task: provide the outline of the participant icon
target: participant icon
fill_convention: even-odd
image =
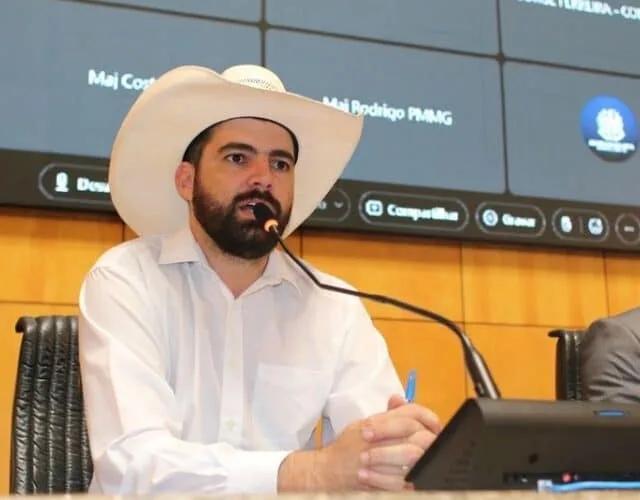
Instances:
[[[590,100],[583,109],[581,116],[581,127],[584,140],[593,153],[605,161],[617,162],[626,160],[635,153],[638,142],[638,133],[636,119],[631,109],[620,99],[610,96],[599,96]]]

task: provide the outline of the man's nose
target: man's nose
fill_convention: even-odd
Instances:
[[[270,163],[270,159],[266,156],[262,155],[257,155],[251,165],[251,172],[250,183],[254,186],[260,186],[266,189],[272,189],[273,173]]]

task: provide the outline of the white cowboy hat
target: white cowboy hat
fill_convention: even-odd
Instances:
[[[208,126],[231,118],[251,116],[266,118],[284,125],[296,135],[300,153],[295,169],[295,189],[290,222],[283,232],[285,236],[295,230],[315,209],[338,179],[349,161],[361,137],[363,118],[302,96],[287,92],[278,76],[264,67],[252,65],[234,66],[219,74],[208,68],[196,66],[183,66],[166,72],[140,94],[123,121],[113,144],[109,169],[109,182],[112,202],[123,221],[139,235],[169,233],[179,229],[187,223],[188,205],[178,194],[174,182],[174,174],[189,143]]]

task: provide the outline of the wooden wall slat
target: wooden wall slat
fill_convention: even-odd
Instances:
[[[363,235],[326,234],[313,232],[305,232],[302,245],[303,257],[321,270],[344,280],[362,291],[385,294],[431,310],[455,320],[462,320],[460,249],[459,245],[437,244],[421,239],[391,238]],[[391,319],[418,319],[416,315],[388,306],[365,301],[365,305],[373,317]]]
[[[547,326],[564,325],[582,327],[594,318],[608,313],[603,258],[600,252],[584,253],[572,251],[525,248],[500,248],[485,246],[465,246],[462,251],[463,271],[464,318],[467,323],[507,324],[528,326],[541,325]]]
[[[73,304],[77,302],[79,289],[83,278],[94,262],[105,251],[122,240],[122,223],[100,220],[49,218],[0,214],[0,274],[4,286],[0,286],[0,301]]]
[[[504,398],[529,399],[555,399],[555,340],[548,337],[548,328],[535,326],[489,325],[466,324],[467,331],[474,344],[484,357]],[[476,397],[471,384],[468,387],[468,397]]]
[[[608,308],[611,315],[617,314],[630,309],[640,306],[640,256],[610,253],[605,256],[606,283],[608,294]]]

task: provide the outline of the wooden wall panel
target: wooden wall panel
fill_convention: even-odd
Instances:
[[[0,214],[0,275],[5,286],[0,287],[0,301],[55,303],[74,304],[82,281],[86,273],[101,253],[122,240],[122,227],[121,223],[102,220],[47,218]]]
[[[616,314],[640,306],[640,255],[607,254],[605,258],[605,264],[608,295],[608,307],[610,315]]]
[[[285,243],[287,246],[297,257],[302,258],[302,231],[298,230],[290,235],[285,239]]]
[[[0,365],[0,494],[7,494],[9,490],[10,448],[12,411],[20,343],[21,339],[20,335],[15,332],[15,325],[18,318],[24,315],[34,316],[52,314],[77,314],[77,309],[73,306],[68,306],[26,303],[0,303],[0,356],[2,361]]]
[[[555,399],[555,341],[547,336],[548,328],[535,326],[527,327],[504,325],[483,325],[467,324],[467,331],[474,344],[482,354],[504,398],[531,399]],[[468,397],[476,397],[470,382],[468,388]]]
[[[362,291],[385,294],[434,311],[455,320],[462,319],[461,291],[460,246],[430,243],[423,239],[410,239],[355,235],[342,235],[305,232],[302,245],[303,257],[319,269],[344,280]],[[402,319],[418,319],[414,314],[368,301],[364,301],[370,313],[374,318]]]
[[[137,235],[129,226],[125,225],[124,226],[123,241],[126,241],[134,239],[138,236]]]
[[[485,246],[467,246],[462,249],[464,310],[465,323],[473,323],[555,326],[560,325],[582,327],[593,319],[607,313],[607,305],[604,267],[601,252],[581,253],[572,251],[491,247]]]
[[[417,371],[416,402],[432,409],[437,413],[442,422],[446,422],[465,399],[466,392],[462,353],[457,338],[437,323],[418,321],[377,319],[374,322],[385,338],[396,369],[404,385],[411,368]]]

